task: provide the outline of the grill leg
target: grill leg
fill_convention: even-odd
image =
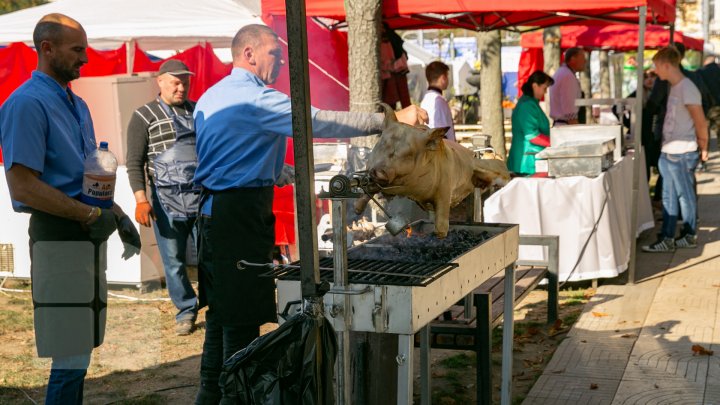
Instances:
[[[398,369],[398,386],[397,405],[412,405],[413,401],[413,375],[412,371],[413,361],[414,339],[414,335],[408,335],[400,334],[398,337],[398,355],[397,359]]]
[[[492,321],[491,316],[492,300],[492,296],[490,292],[475,294],[476,318],[476,337],[475,337],[477,369],[477,405],[490,405],[492,402],[492,364],[491,360],[492,344]]]
[[[430,353],[431,349],[430,344],[430,323],[421,329],[418,333],[420,334],[420,366],[421,368],[420,373],[421,377],[420,386],[421,390],[420,394],[421,398],[421,405],[430,405],[431,401],[431,384],[430,361]]]
[[[514,323],[515,279],[515,263],[505,268],[504,289],[504,304],[503,327],[502,362],[501,401],[501,405],[511,405],[513,345]]]

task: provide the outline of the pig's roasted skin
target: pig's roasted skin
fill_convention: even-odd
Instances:
[[[435,211],[435,234],[441,238],[446,237],[449,229],[449,220],[450,208],[458,204],[476,188],[486,189],[491,186],[503,186],[511,179],[503,160],[480,160],[475,158],[473,152],[456,143],[443,138],[448,128],[431,129],[425,126],[412,126],[398,122],[394,112],[389,106],[382,104],[385,111],[384,128],[380,139],[369,156],[368,169],[371,179],[381,187],[383,194],[405,196],[417,202],[423,209]]]

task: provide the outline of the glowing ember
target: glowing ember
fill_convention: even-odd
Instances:
[[[410,227],[409,226],[406,230],[406,235],[407,233],[406,237],[409,238],[412,236],[412,228]]]

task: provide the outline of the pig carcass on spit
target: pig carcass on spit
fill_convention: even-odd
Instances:
[[[446,237],[449,229],[449,216],[451,207],[457,205],[476,188],[486,189],[492,186],[502,187],[511,179],[504,161],[495,159],[487,160],[476,159],[472,151],[454,142],[443,139],[448,128],[432,129],[424,125],[413,126],[398,122],[394,112],[387,104],[381,104],[385,112],[384,127],[380,139],[370,154],[367,167],[369,176],[383,194],[405,196],[417,202],[422,209],[435,211],[435,234],[441,238]],[[357,200],[355,210],[358,215],[363,211],[369,199],[368,197]]]

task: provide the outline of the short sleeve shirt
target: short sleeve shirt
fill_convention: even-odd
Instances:
[[[17,164],[27,167],[40,173],[40,180],[73,198],[79,196],[82,190],[83,171],[85,157],[97,148],[91,115],[86,103],[69,89],[65,90],[51,77],[39,71],[34,71],[31,77],[10,96],[0,108],[0,134],[6,172]],[[29,207],[13,200],[12,204],[15,211],[21,212],[28,211]]]
[[[694,122],[687,108],[688,105],[702,105],[701,93],[692,81],[687,78],[683,78],[680,82],[671,86],[667,102],[667,107],[663,125],[663,135],[661,151],[665,153],[678,154],[696,151],[698,147]]]
[[[449,128],[445,136],[447,140],[456,141],[453,121],[451,111],[447,102],[441,94],[433,90],[429,90],[425,95],[421,103],[421,108],[427,111],[429,119],[428,126],[432,128],[450,127]]]

